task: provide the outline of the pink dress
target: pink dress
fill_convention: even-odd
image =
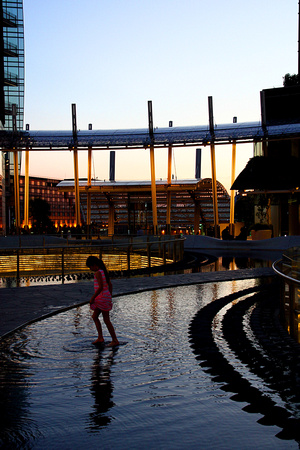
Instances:
[[[112,310],[112,299],[108,284],[104,273],[101,269],[97,272],[99,272],[102,278],[103,288],[99,295],[96,297],[94,301],[90,306],[91,309],[94,310],[97,308],[101,310],[108,311]],[[94,278],[94,290],[96,291],[99,287],[98,281],[95,273]]]

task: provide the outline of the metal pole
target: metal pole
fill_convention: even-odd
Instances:
[[[87,187],[87,227],[88,237],[90,237],[91,214],[91,196],[90,189],[89,189],[91,186],[91,180],[92,160],[92,150],[90,147],[88,150],[88,168]]]
[[[167,234],[171,234],[171,192],[169,188],[171,184],[172,162],[172,148],[171,144],[168,148],[168,167],[167,182],[168,186],[167,195],[167,204],[166,225],[166,230]],[[168,126],[172,126],[172,122],[170,121]]]
[[[80,206],[79,187],[78,164],[77,138],[77,127],[76,108],[76,104],[72,104],[72,120],[73,142],[73,146],[74,168],[74,180],[75,202],[75,209],[76,225],[81,225],[80,212]]]
[[[62,248],[61,258],[61,262],[62,266],[61,265],[62,271],[61,269],[62,279],[62,283],[64,283],[64,248]]]
[[[79,190],[79,186],[78,167],[78,153],[77,149],[73,149],[74,165],[74,176],[75,204],[75,209],[76,225],[81,225],[80,218],[80,213]]]
[[[17,281],[19,281],[20,277],[20,257],[19,250],[17,250],[17,277],[16,275]]]
[[[152,206],[153,228],[153,235],[157,235],[157,213],[156,190],[155,171],[154,148],[154,141],[153,122],[152,105],[152,101],[148,101],[148,110],[149,130],[149,134],[151,143],[150,148],[150,158],[151,180],[151,186]]]
[[[109,200],[109,209],[108,226],[108,236],[113,236],[114,234],[114,224],[115,210],[113,201]]]
[[[213,108],[213,104],[212,97],[208,97],[209,118],[209,122],[211,137],[211,146],[210,144],[211,152],[211,160],[212,182],[212,191],[213,201],[214,223],[214,231],[215,237],[219,237],[219,231],[218,233],[219,223],[218,212],[217,191],[216,174],[215,151],[214,139],[215,137],[214,129]]]
[[[154,149],[153,145],[150,148],[150,158],[151,178],[151,186],[152,206],[153,227],[153,234],[157,236],[157,224],[158,226],[157,217],[157,211],[156,192],[155,171]]]
[[[230,234],[234,235],[234,211],[235,207],[234,202],[235,191],[231,189],[230,209]],[[233,185],[235,178],[236,157],[236,143],[235,140],[232,144],[232,162],[231,181],[231,185]]]
[[[25,150],[25,173],[24,194],[24,225],[25,229],[29,229],[29,150]]]
[[[18,152],[16,149],[13,153],[14,157],[14,191],[15,211],[15,218],[16,230],[18,234],[20,230],[20,206],[19,185],[19,178],[18,157]]]
[[[20,228],[20,207],[19,184],[19,174],[18,153],[17,149],[14,148],[13,154],[14,158],[14,191],[15,213],[15,222],[17,234],[19,234]],[[14,136],[17,131],[17,108],[16,104],[12,104],[12,114],[13,130],[13,134]]]

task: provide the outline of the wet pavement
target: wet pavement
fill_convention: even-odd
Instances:
[[[93,281],[68,284],[41,286],[33,286],[16,288],[4,288],[0,290],[0,338],[27,324],[70,308],[88,303],[89,299],[93,292]],[[275,276],[274,271],[270,268],[258,268],[256,269],[245,269],[229,271],[197,273],[144,277],[121,278],[113,280],[113,296],[119,296],[163,288],[179,286],[192,285],[204,283],[246,279]]]

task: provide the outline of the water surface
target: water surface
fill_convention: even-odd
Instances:
[[[64,449],[138,449],[143,448],[152,449],[209,449],[298,448],[297,442],[280,440],[275,435],[281,430],[275,426],[266,427],[256,422],[262,417],[256,413],[250,414],[242,410],[246,403],[238,403],[231,400],[232,393],[224,391],[220,382],[214,381],[199,364],[191,347],[188,329],[193,316],[206,304],[216,299],[256,284],[256,280],[241,280],[159,290],[115,298],[112,319],[122,345],[117,349],[97,349],[91,343],[96,335],[88,306],[79,307],[26,327],[1,343],[1,359],[0,400],[6,414],[0,425],[0,434],[3,445],[9,448]],[[108,340],[106,329],[104,333]]]

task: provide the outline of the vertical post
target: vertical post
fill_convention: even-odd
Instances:
[[[166,225],[166,232],[169,236],[171,233],[171,192],[169,188],[171,184],[172,162],[172,147],[173,146],[169,145],[168,150],[168,165],[167,182],[168,186],[167,195],[167,204]],[[173,125],[172,121],[169,121],[169,127],[172,127]]]
[[[199,230],[200,222],[200,204],[199,200],[195,199],[194,214],[194,230],[195,234],[198,234]]]
[[[81,225],[80,220],[80,212],[79,193],[79,185],[78,166],[78,153],[77,149],[73,149],[74,167],[74,180],[75,200],[75,209],[76,225]]]
[[[19,178],[18,157],[18,151],[14,150],[13,154],[14,158],[14,191],[15,211],[15,222],[17,234],[19,234],[20,228],[20,206],[19,185]]]
[[[110,166],[109,179],[111,182],[115,181],[115,151],[110,151]]]
[[[16,273],[17,282],[19,282],[20,278],[20,252],[21,251],[17,250],[17,275]]]
[[[109,201],[109,209],[108,226],[108,236],[113,236],[114,234],[114,225],[115,211],[114,204],[110,199]]]
[[[218,211],[217,192],[216,173],[215,152],[214,137],[215,139],[214,127],[213,108],[213,104],[212,97],[208,97],[209,119],[209,124],[211,136],[211,143],[210,147],[211,151],[211,160],[212,182],[212,191],[213,201],[214,223],[214,231],[215,237],[219,237],[219,224]]]
[[[64,284],[64,248],[60,249],[62,250],[61,257],[61,264],[62,264],[61,268],[62,284]]]
[[[26,149],[25,154],[25,173],[24,194],[24,227],[27,231],[28,230],[29,226],[29,151],[30,150]]]
[[[149,270],[151,267],[151,246],[152,244],[148,242],[147,245],[147,251],[148,265]]]
[[[19,172],[18,155],[18,151],[14,147],[13,151],[14,161],[14,191],[15,213],[15,222],[16,230],[17,234],[19,234],[20,228],[20,206],[19,183]],[[14,136],[17,131],[17,108],[16,104],[12,104],[12,114],[13,130],[13,134]]]
[[[150,142],[151,140],[150,149],[150,159],[151,181],[151,186],[152,206],[153,228],[153,234],[157,236],[157,224],[158,226],[157,219],[157,212],[156,191],[155,170],[154,147],[154,141],[153,122],[152,105],[152,101],[148,101],[148,112],[149,130]]]
[[[127,265],[128,275],[130,278],[130,263],[131,263],[130,259],[132,248],[132,244],[129,244],[127,248]]]
[[[196,151],[196,156],[195,173],[195,178],[197,179],[201,179],[201,158],[202,150],[201,148],[197,148]]]
[[[262,128],[264,136],[263,140],[262,145],[263,156],[268,156],[268,151],[267,132],[267,126],[266,111],[265,92],[263,91],[262,90],[260,94],[261,110],[261,120]]]
[[[77,137],[77,131],[76,108],[76,104],[72,104],[72,120],[73,142],[73,146],[74,168],[74,181],[75,203],[75,209],[76,225],[81,225],[80,213],[80,209],[79,186],[78,163]]]
[[[88,147],[88,167],[87,186],[87,234],[90,239],[90,235],[91,215],[91,194],[90,190],[91,186],[91,174],[92,168],[91,170],[92,164],[92,149]]]
[[[234,201],[235,191],[231,189],[230,208],[230,234],[234,236],[234,212],[235,208]],[[236,143],[235,140],[232,144],[232,161],[231,180],[231,185],[233,185],[235,178],[236,157]]]

